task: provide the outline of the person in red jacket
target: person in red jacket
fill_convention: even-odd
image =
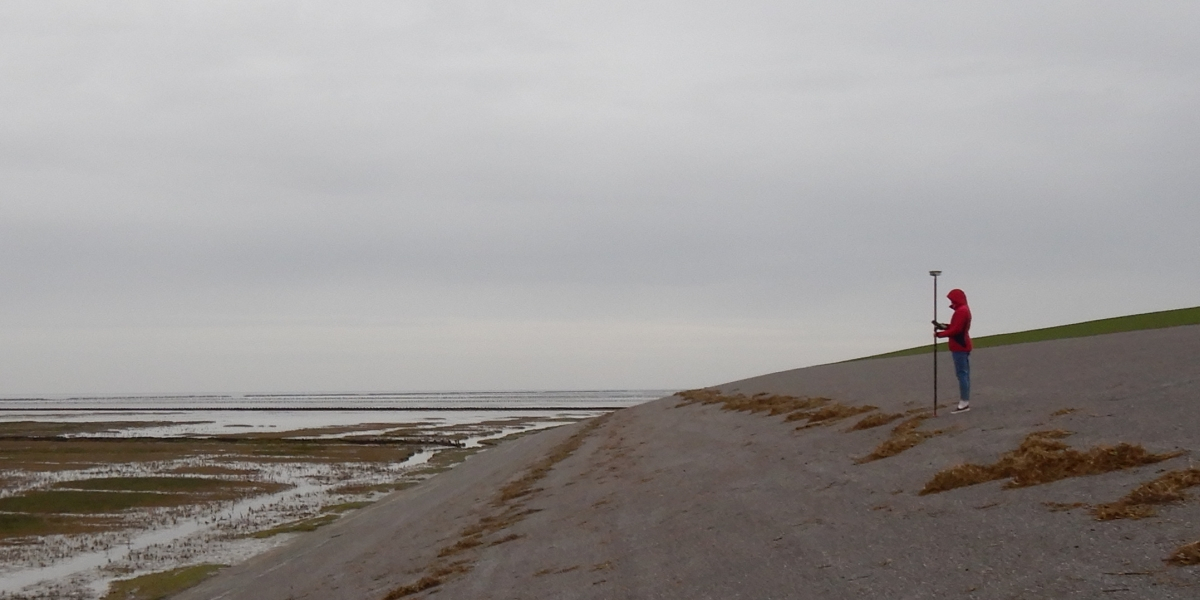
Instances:
[[[965,293],[959,289],[953,289],[947,294],[953,314],[949,325],[934,321],[935,335],[940,338],[948,338],[948,345],[951,352],[960,389],[960,401],[952,414],[969,411],[970,387],[970,370],[969,357],[973,346],[969,333],[972,317]]]

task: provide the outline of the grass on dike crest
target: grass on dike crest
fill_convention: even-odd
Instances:
[[[1018,332],[973,338],[973,347],[977,349],[1000,346],[1106,334],[1200,324],[1200,307],[1193,307],[1096,320]],[[846,362],[927,354],[932,352],[932,343],[917,347],[854,359]],[[945,343],[940,343],[938,348],[945,349]]]

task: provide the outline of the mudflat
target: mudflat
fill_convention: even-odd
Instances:
[[[941,416],[931,417],[932,359],[927,355],[826,365],[766,375],[625,409],[595,420],[525,437],[473,457],[461,466],[244,564],[230,568],[176,598],[374,600],[429,597],[474,599],[743,598],[1180,598],[1200,598],[1200,568],[1179,552],[1200,539],[1200,487],[1187,488],[1200,445],[1200,325],[976,350],[973,354],[972,411],[950,416],[948,408],[957,391],[948,355],[941,355]],[[1130,494],[1174,476],[1172,494]],[[1139,510],[1104,512],[1122,501],[1137,504]],[[931,492],[930,483],[939,477],[953,485]],[[899,438],[895,453],[874,453]],[[975,483],[959,474],[990,475]]]

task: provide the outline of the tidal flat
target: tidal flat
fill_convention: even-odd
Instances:
[[[592,415],[564,413],[463,419],[428,418],[366,423],[305,424],[278,431],[263,425],[160,420],[62,421],[36,419],[0,422],[0,597],[6,600],[63,598],[93,600],[121,592],[126,599],[132,582],[176,581],[193,584],[197,577],[174,577],[172,573],[209,573],[282,544],[292,537],[328,524],[391,493],[417,484],[504,440]]]

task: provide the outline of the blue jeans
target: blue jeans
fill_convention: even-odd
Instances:
[[[955,368],[955,372],[959,383],[960,397],[961,401],[969,401],[970,395],[970,366],[969,362],[970,352],[961,352],[956,351],[951,352]]]

